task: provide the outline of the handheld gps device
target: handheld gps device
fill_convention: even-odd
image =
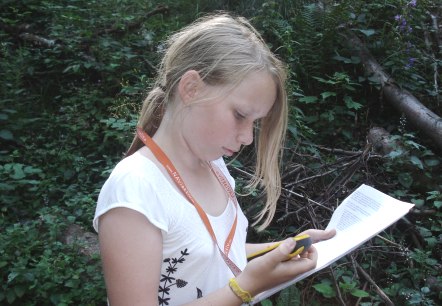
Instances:
[[[306,234],[302,235],[299,235],[291,238],[296,241],[296,244],[294,248],[290,253],[288,256],[287,260],[289,260],[294,257],[304,252],[311,246],[312,242],[312,240],[310,236]],[[270,246],[247,256],[247,260],[249,261],[265,254],[269,252],[278,247],[281,243],[281,241]]]

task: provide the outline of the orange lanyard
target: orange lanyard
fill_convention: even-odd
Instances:
[[[203,222],[213,241],[217,246],[222,257],[235,276],[242,271],[228,258],[228,256],[236,230],[238,210],[238,203],[234,192],[223,173],[213,164],[209,162],[209,167],[228,194],[230,199],[232,200],[235,205],[236,212],[234,221],[224,245],[224,253],[220,248],[209,219],[207,215],[202,208],[193,197],[176,169],[170,160],[157,144],[153,140],[144,130],[137,126],[137,135],[152,152],[158,160],[166,169],[173,180],[187,198],[194,206]]]

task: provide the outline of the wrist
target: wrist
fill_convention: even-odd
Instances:
[[[253,296],[251,292],[245,289],[238,283],[238,279],[236,278],[231,278],[229,281],[229,286],[231,290],[242,303],[249,305],[251,305],[252,299],[253,301]]]

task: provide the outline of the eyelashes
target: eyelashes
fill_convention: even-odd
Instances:
[[[246,117],[244,115],[237,111],[235,111],[235,117],[240,120],[244,120]]]

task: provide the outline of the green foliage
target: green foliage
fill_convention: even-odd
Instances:
[[[437,305],[436,301],[441,298],[440,294],[440,290],[442,283],[442,279],[438,270],[440,268],[437,260],[431,257],[431,251],[427,251],[417,249],[409,252],[409,265],[407,268],[403,268],[392,262],[388,268],[387,271],[393,281],[389,286],[385,288],[386,293],[396,298],[400,303],[408,305]]]
[[[278,306],[291,305],[295,306],[299,305],[303,305],[301,298],[301,291],[295,286],[289,286],[281,291],[278,296],[278,297],[274,304],[270,299],[267,299],[261,302],[261,306],[274,306],[272,305]]]
[[[348,295],[358,298],[365,298],[371,296],[368,292],[359,288],[360,285],[357,279],[355,279],[353,275],[349,275],[349,271],[344,269],[339,269],[337,274],[338,284],[340,293],[344,298]],[[311,286],[324,297],[327,298],[336,298],[337,294],[335,287],[331,280],[327,279],[322,279],[320,283]]]
[[[151,82],[161,53],[163,38],[203,13],[220,9],[232,10],[250,17],[272,49],[287,64],[289,76],[287,85],[290,101],[288,136],[286,161],[290,161],[295,150],[315,158],[302,165],[305,172],[315,173],[324,161],[334,164],[339,160],[334,156],[325,154],[312,144],[326,145],[346,150],[360,150],[365,144],[366,131],[373,125],[383,126],[392,133],[393,149],[387,156],[378,157],[375,169],[362,169],[351,179],[354,184],[368,180],[379,185],[395,197],[415,203],[417,213],[407,216],[406,230],[394,229],[384,233],[402,249],[392,251],[383,241],[375,240],[358,255],[380,287],[398,305],[438,305],[442,299],[441,293],[442,224],[441,159],[431,143],[379,98],[380,85],[362,71],[361,60],[345,43],[340,30],[348,29],[358,35],[398,85],[411,91],[421,102],[436,112],[440,107],[440,90],[434,82],[442,68],[441,53],[430,39],[435,32],[426,12],[437,13],[438,1],[417,1],[416,7],[402,0],[324,2],[320,5],[315,1],[163,1],[96,0],[58,1],[19,0],[1,2],[0,10],[0,197],[2,205],[0,211],[0,305],[101,305],[105,303],[105,291],[98,257],[88,257],[78,252],[80,246],[63,244],[60,236],[69,224],[79,224],[91,230],[91,221],[99,188],[131,142],[141,100]],[[383,304],[376,292],[355,273],[351,264],[344,259],[339,266],[334,266],[334,275],[321,274],[310,283],[290,287],[261,305],[337,305],[338,290],[344,300],[353,305],[360,297],[362,306]],[[283,228],[274,224],[254,239],[272,240],[298,232],[303,224],[294,224]],[[262,201],[259,193],[255,191],[242,199],[248,216],[253,216]],[[250,163],[247,156],[233,161],[235,166],[244,168]],[[168,6],[161,14],[147,15],[161,4]],[[26,33],[45,40],[26,39]],[[242,189],[246,183],[238,181],[237,188]]]
[[[74,304],[89,305],[102,305],[106,301],[104,293],[104,285],[101,279],[101,269],[97,262],[98,257],[91,259],[80,255],[77,249],[78,245],[66,245],[58,241],[57,237],[66,225],[66,220],[60,216],[49,215],[49,209],[41,210],[42,214],[35,220],[12,224],[5,228],[5,223],[1,220],[0,227],[6,229],[0,233],[1,257],[0,263],[3,281],[0,287],[0,304],[5,305],[70,305]]]
[[[331,281],[327,279],[322,279],[320,283],[313,285],[312,287],[326,298],[332,298],[336,296],[336,292]]]

